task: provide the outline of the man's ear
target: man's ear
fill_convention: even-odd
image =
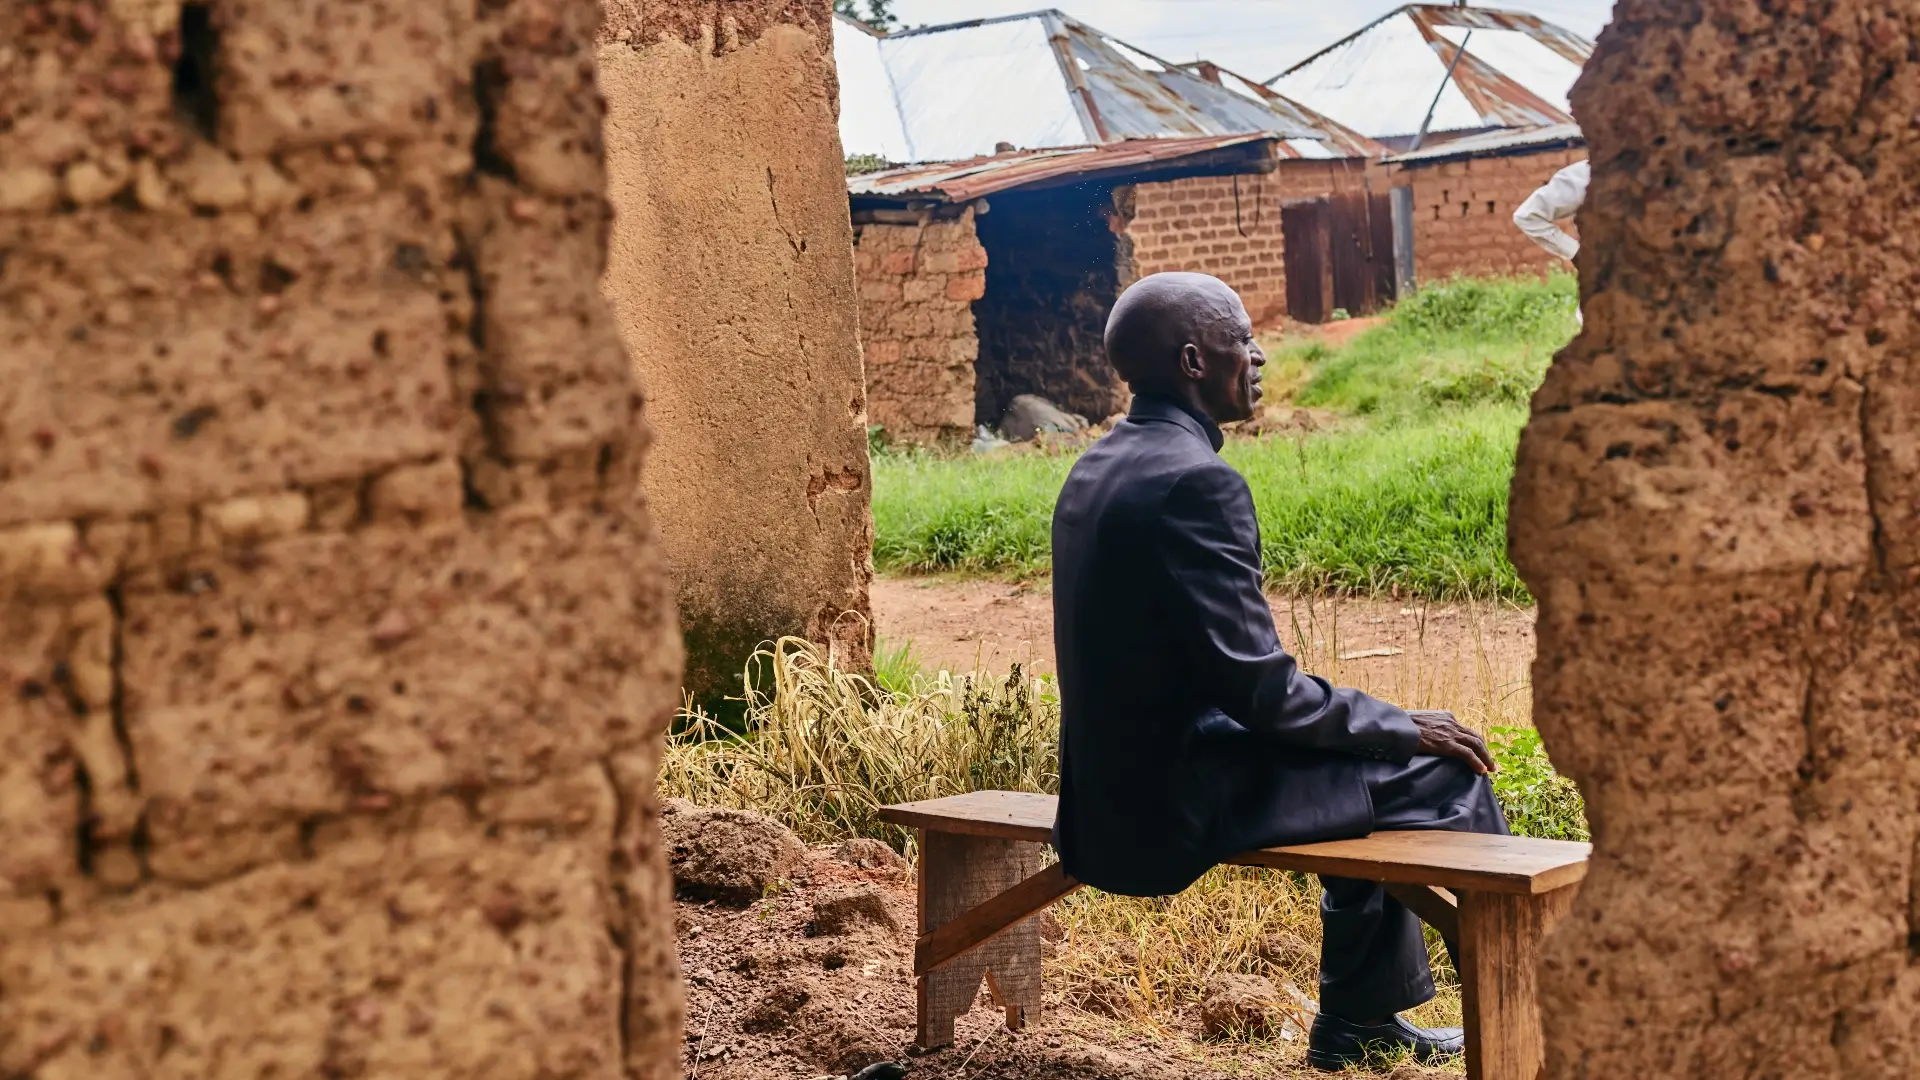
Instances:
[[[1183,376],[1197,381],[1203,379],[1205,374],[1205,364],[1198,346],[1189,342],[1182,347],[1179,358],[1179,366]]]

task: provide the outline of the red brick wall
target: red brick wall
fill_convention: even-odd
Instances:
[[[1136,185],[1131,190],[1131,221],[1126,229],[1132,241],[1134,267],[1139,277],[1167,270],[1211,273],[1236,288],[1257,324],[1285,313],[1285,270],[1280,208],[1283,201],[1366,187],[1367,167],[1360,162],[1282,160],[1274,173],[1233,177],[1203,177]],[[1124,215],[1130,201],[1122,188],[1118,200]]]
[[[869,421],[884,427],[890,437],[914,442],[971,432],[975,413],[975,366],[979,348],[971,303],[984,294],[987,253],[978,240],[971,207],[959,219],[921,224],[856,224],[855,268],[860,297],[860,335],[864,347]]]
[[[1499,157],[1478,158],[1396,168],[1392,183],[1413,186],[1416,278],[1423,283],[1440,281],[1455,275],[1506,275],[1543,272],[1560,262],[1514,226],[1511,215],[1529,195],[1562,168],[1586,157],[1584,148]],[[1564,227],[1573,232],[1570,221]]]

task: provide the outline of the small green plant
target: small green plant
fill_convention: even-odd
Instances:
[[[1344,308],[1334,308],[1330,313],[1329,319],[1336,322],[1349,320],[1353,317],[1348,310]]]
[[[910,695],[926,676],[923,665],[914,653],[911,641],[902,641],[895,645],[882,640],[876,644],[874,656],[875,681],[880,689],[894,696]]]
[[[1501,770],[1492,777],[1495,791],[1514,834],[1541,838],[1585,841],[1590,838],[1583,802],[1576,785],[1553,769],[1538,731],[1532,728],[1494,727],[1488,741]]]

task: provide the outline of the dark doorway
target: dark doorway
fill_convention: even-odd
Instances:
[[[985,296],[973,304],[979,347],[976,375],[976,423],[997,426],[1013,397],[1031,392],[1095,423],[1123,410],[1127,397],[1124,385],[1104,357],[1104,324],[1120,289],[1119,244],[1109,220],[1114,201],[1110,187],[1083,185],[1027,193],[1009,192],[992,196],[988,213],[976,221],[978,236],[988,255]]]

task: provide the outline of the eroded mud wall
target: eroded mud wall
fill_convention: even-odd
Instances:
[[[974,206],[967,206],[955,217],[928,218],[916,223],[857,222],[855,264],[860,294],[860,330],[866,363],[867,397],[871,422],[883,427],[888,439],[923,443],[964,439],[972,429],[975,409],[975,365],[979,349],[972,303],[984,294],[988,256],[977,237]]]
[[[657,434],[646,481],[677,585],[688,650],[688,685],[700,696],[739,691],[741,666],[759,641],[789,634],[836,641],[848,663],[867,663],[871,537],[865,403],[852,264],[852,236],[838,134],[828,4],[774,0],[686,3],[675,0],[618,0],[610,4],[599,60],[607,99],[610,192],[618,212],[606,290],[642,379]]]
[[[1535,715],[1555,759],[1584,789],[1597,843],[1590,877],[1543,965],[1548,1077],[1885,1078],[1920,1076],[1920,848],[1920,372],[1917,367],[1920,63],[1912,52],[1920,16],[1910,4],[1621,1],[1573,98],[1595,163],[1580,257],[1586,331],[1552,366],[1521,445],[1512,516],[1513,553],[1540,604]]]
[[[679,658],[664,570],[637,489],[643,431],[629,365],[598,289],[607,225],[593,59],[595,0],[142,3],[41,0],[0,5],[0,633],[0,1070],[7,1076],[677,1076],[679,1002],[666,880],[651,809],[658,738],[675,702]]]

